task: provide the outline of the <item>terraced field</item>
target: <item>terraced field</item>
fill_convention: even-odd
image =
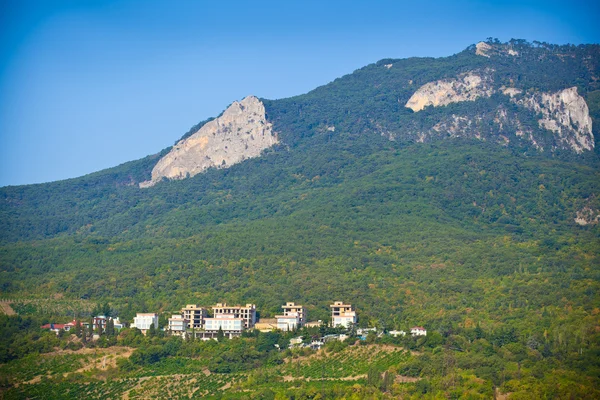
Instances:
[[[399,348],[379,346],[357,346],[341,352],[332,354],[321,352],[313,356],[303,359],[294,360],[281,367],[281,371],[282,375],[295,378],[312,379],[336,379],[352,377],[356,378],[365,376],[371,367],[380,371],[384,371],[407,360],[411,354]]]
[[[335,353],[329,353],[323,350],[309,356],[288,358],[284,364],[263,368],[258,373],[262,378],[256,379],[257,371],[244,374],[217,374],[209,372],[202,360],[179,357],[168,358],[157,364],[124,374],[116,368],[116,358],[127,357],[132,353],[126,348],[98,349],[98,353],[68,352],[42,356],[30,356],[16,362],[0,366],[0,374],[9,378],[10,388],[0,393],[0,399],[45,398],[59,399],[68,398],[103,399],[110,398],[137,399],[220,398],[240,398],[255,394],[260,396],[260,390],[294,387],[299,381],[310,382],[318,381],[347,386],[353,381],[364,380],[369,370],[374,368],[381,372],[396,369],[411,357],[410,353],[399,348],[390,346],[371,345],[350,347]],[[103,365],[100,360],[111,360]]]

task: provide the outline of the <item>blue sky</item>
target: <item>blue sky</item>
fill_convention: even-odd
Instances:
[[[0,0],[0,186],[45,182],[79,176],[155,153],[172,144],[195,123],[221,112],[228,104],[249,94],[272,99],[301,94],[379,59],[418,56],[448,56],[490,36],[505,41],[516,38],[562,44],[600,43],[600,6],[595,1],[411,1],[206,1],[60,1]]]

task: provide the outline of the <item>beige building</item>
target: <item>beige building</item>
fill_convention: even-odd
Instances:
[[[339,301],[335,301],[330,307],[332,311],[332,326],[335,327],[340,325],[347,328],[352,324],[356,324],[356,314],[354,309],[351,304],[344,304],[344,302]]]
[[[261,318],[257,323],[256,321],[254,328],[261,331],[262,332],[269,332],[277,329],[277,319],[274,318],[270,319],[265,318]]]
[[[286,305],[282,306],[282,307],[284,311],[283,315],[286,316],[291,315],[295,315],[299,316],[300,324],[303,325],[307,322],[307,312],[305,307],[301,305],[297,305],[293,302],[287,302]]]
[[[256,306],[253,304],[247,304],[244,306],[237,305],[235,306],[228,305],[225,303],[218,303],[212,307],[213,313],[214,318],[222,318],[226,317],[230,318],[240,318],[244,320],[244,329],[253,329],[256,322]]]
[[[204,324],[204,320],[207,315],[207,310],[204,308],[194,304],[189,304],[181,310],[181,314],[184,319],[188,321],[188,329],[202,329]]]

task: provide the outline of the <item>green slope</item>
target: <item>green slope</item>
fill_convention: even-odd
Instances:
[[[307,304],[310,318],[326,320],[331,300],[348,300],[357,307],[360,324],[403,329],[415,324],[425,325],[441,343],[431,345],[433,359],[442,357],[440,344],[469,348],[470,356],[461,356],[466,366],[472,354],[481,385],[501,384],[487,358],[520,368],[512,373],[519,391],[526,393],[534,368],[521,381],[520,356],[526,353],[532,365],[540,361],[553,377],[568,372],[565,382],[574,386],[579,374],[593,388],[597,364],[600,319],[600,229],[598,225],[578,226],[573,219],[582,208],[600,209],[600,177],[597,150],[581,156],[566,152],[538,153],[519,141],[500,147],[489,131],[482,141],[468,138],[417,143],[410,132],[454,113],[491,116],[493,107],[511,105],[499,97],[413,113],[402,106],[420,84],[475,69],[493,67],[496,82],[511,82],[524,89],[546,91],[575,86],[588,102],[597,138],[600,124],[600,93],[595,75],[599,68],[598,46],[535,46],[515,41],[520,57],[478,57],[471,48],[454,56],[438,59],[382,60],[299,97],[264,102],[283,144],[258,157],[222,170],[212,170],[185,180],[160,183],[151,188],[140,190],[136,184],[148,178],[157,159],[168,151],[87,176],[55,183],[0,188],[0,293],[1,297],[48,299],[57,294],[69,298],[108,302],[125,321],[140,311],[172,312],[189,303],[208,305],[218,301],[256,303],[263,317],[275,315],[286,300]],[[481,345],[472,338],[476,326],[482,327],[489,341]],[[40,315],[39,302],[17,307],[17,311]],[[440,375],[427,370],[427,353],[420,368],[423,377]],[[67,318],[73,308],[53,312],[52,318]],[[556,383],[538,382],[536,387],[546,390]],[[394,132],[396,140],[391,142],[382,132]],[[525,349],[533,339],[540,347]],[[8,338],[8,327],[0,330]],[[508,335],[512,343],[501,341]]]
[[[414,275],[433,274],[427,286],[419,289],[435,295],[435,274],[471,286],[476,278],[498,278],[523,270],[551,275],[562,272],[589,280],[595,276],[598,227],[584,228],[573,224],[574,213],[590,193],[598,193],[600,181],[598,172],[592,168],[562,161],[521,157],[481,144],[457,143],[411,146],[404,149],[385,148],[368,155],[356,156],[350,146],[331,153],[337,157],[316,159],[309,165],[294,164],[293,156],[277,169],[276,179],[264,173],[269,158],[228,169],[228,178],[212,189],[208,200],[194,184],[204,183],[202,177],[163,185],[142,192],[150,200],[131,199],[140,205],[74,235],[61,236],[54,239],[3,245],[0,261],[4,267],[2,285],[8,291],[30,293],[41,287],[44,293],[63,292],[73,297],[112,298],[150,302],[176,308],[179,303],[197,298],[209,303],[225,296],[233,301],[252,300],[274,312],[285,298],[299,298],[305,302],[324,306],[333,297],[354,298],[363,312],[382,318],[388,311],[376,305],[388,297],[404,303],[395,291]],[[164,200],[162,188],[171,185],[179,188],[174,194],[182,203]],[[111,236],[112,221],[133,220],[129,227]],[[439,264],[450,265],[439,270],[419,267]],[[468,296],[460,300],[474,306]],[[139,214],[148,216],[140,221],[134,221]],[[581,307],[588,300],[581,297]]]

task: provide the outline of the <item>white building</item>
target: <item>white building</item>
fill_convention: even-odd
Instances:
[[[247,304],[244,306],[231,306],[224,303],[218,303],[212,307],[213,311],[214,318],[218,318],[221,316],[225,316],[228,318],[232,317],[235,318],[240,318],[244,320],[244,329],[253,329],[256,322],[256,306],[253,304]]]
[[[331,335],[327,335],[322,338],[323,342],[326,343],[333,341],[342,341],[346,340],[349,336],[345,334],[329,334]]]
[[[277,329],[284,331],[291,331],[299,327],[300,325],[300,320],[298,316],[278,316],[280,315],[276,316],[277,322]]]
[[[353,324],[356,324],[357,321],[355,312],[352,305],[344,303],[340,301],[335,301],[334,304],[330,305],[332,312],[332,327],[342,326],[346,328]]]
[[[286,305],[282,306],[283,310],[284,310],[283,315],[279,315],[275,316],[277,323],[277,328],[283,331],[289,331],[294,330],[304,325],[307,316],[305,306],[297,305],[293,302],[287,302]]]
[[[372,332],[373,333],[377,333],[377,329],[375,328],[359,328],[356,330],[356,334],[359,336],[365,336]]]
[[[137,313],[132,326],[142,331],[143,334],[145,335],[152,325],[156,329],[158,329],[158,314],[154,313]]]
[[[168,331],[173,335],[185,337],[186,330],[190,322],[181,315],[172,315],[172,317],[168,319]]]
[[[310,348],[314,350],[320,350],[323,345],[325,344],[322,338],[314,340],[313,339],[309,345]]]
[[[112,318],[114,324],[114,328],[118,330],[123,329],[125,326],[126,325],[119,320],[119,317],[115,317],[117,318]]]
[[[417,326],[412,328],[411,329],[411,335],[414,336],[426,336],[427,334],[427,333],[426,329],[422,327]]]
[[[238,318],[231,315],[220,315],[214,318],[205,318],[204,328],[206,332],[217,332],[220,328],[224,334],[233,335],[241,334],[245,327],[245,320],[242,318]]]

